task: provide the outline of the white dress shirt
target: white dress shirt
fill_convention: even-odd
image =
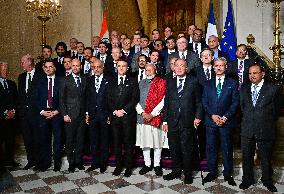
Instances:
[[[224,83],[225,75],[223,75],[220,77],[216,76],[216,89],[219,83],[219,79],[222,79],[220,80],[221,84],[221,89]]]
[[[263,85],[264,81],[264,79],[263,79],[256,85],[257,84],[252,84],[251,87],[251,93],[253,93],[255,85],[256,87],[257,85],[256,89],[257,93],[256,101],[258,99],[259,93]]]
[[[118,85],[120,85],[120,79],[122,76],[123,80],[123,85],[125,82],[126,75],[120,76],[122,75],[118,75]]]
[[[177,51],[179,52],[179,56],[182,60],[182,52],[186,60],[187,56],[187,50],[184,51],[183,52],[181,51]]]
[[[31,76],[31,80],[32,82],[35,71],[35,67],[32,71],[28,72],[27,71],[26,80],[26,88],[25,86],[26,90],[27,93],[28,90],[28,85],[29,73]]]

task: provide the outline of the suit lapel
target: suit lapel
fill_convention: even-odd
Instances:
[[[226,77],[225,77],[223,85],[221,89],[221,94],[219,98],[217,99],[221,99],[226,91],[226,90],[228,86],[228,81]]]
[[[264,82],[259,92],[257,100],[255,106],[259,105],[261,102],[264,96],[265,91],[269,90],[268,89],[266,83],[267,82]]]

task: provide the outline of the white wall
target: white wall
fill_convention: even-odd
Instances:
[[[247,43],[246,38],[249,34],[253,34],[255,38],[255,43],[272,61],[273,52],[268,48],[274,45],[274,38],[273,34],[274,28],[274,11],[273,4],[269,2],[265,3],[260,3],[257,8],[257,0],[232,0],[232,6],[234,10],[235,20],[235,25],[237,37],[237,44],[243,43]],[[226,18],[228,6],[228,0],[223,0],[223,9],[221,15],[223,15],[221,23],[224,25]],[[284,2],[282,2],[280,12],[280,23],[281,31],[284,31]],[[282,32],[281,37],[281,43],[284,44],[284,35]],[[284,68],[284,58],[281,63]]]

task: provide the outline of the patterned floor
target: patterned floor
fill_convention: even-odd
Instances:
[[[111,174],[115,168],[109,167],[106,173],[101,174],[97,171],[87,173],[78,170],[74,173],[69,173],[67,170],[68,166],[65,158],[63,165],[63,167],[60,172],[53,172],[51,167],[47,172],[38,172],[31,170],[23,170],[22,168],[14,169],[11,173],[16,181],[16,185],[0,192],[4,194],[12,193],[19,194],[29,193],[44,194],[58,193],[65,194],[77,194],[82,193],[94,194],[98,193],[109,194],[114,194],[118,193],[125,194],[142,194],[146,193],[153,194],[168,194],[189,193],[206,194],[213,193],[217,194],[222,193],[235,194],[235,193],[258,194],[264,194],[269,193],[264,186],[259,182],[254,186],[245,191],[241,191],[238,187],[233,187],[224,182],[222,175],[214,182],[205,184],[203,187],[201,183],[200,172],[195,172],[194,177],[194,183],[191,185],[184,185],[181,180],[166,181],[161,177],[156,177],[152,171],[144,176],[138,174],[139,168],[135,169],[132,176],[129,179],[122,176],[114,176]],[[276,186],[278,190],[278,193],[284,193],[284,168],[275,168],[275,180],[277,181]],[[234,178],[239,186],[241,178],[242,175],[241,168],[235,166]],[[260,170],[256,169],[257,178],[259,181],[260,175]],[[171,170],[164,169],[164,174],[167,174]],[[23,159],[21,163],[24,166],[26,163]]]

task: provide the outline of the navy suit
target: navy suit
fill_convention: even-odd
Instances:
[[[107,97],[106,90],[109,82],[109,78],[105,77],[104,74],[100,84],[98,92],[96,92],[95,82],[96,78],[94,75],[87,79],[86,92],[86,112],[88,112],[90,124],[89,127],[90,137],[91,151],[93,158],[93,162],[95,165],[106,166],[109,153],[110,128],[107,122],[108,116]]]
[[[47,107],[48,93],[48,83],[49,81],[46,76],[45,76],[40,79],[35,92],[37,108],[37,112],[39,115],[39,136],[40,142],[39,140],[40,150],[40,164],[43,168],[51,166],[51,162],[52,150],[51,152],[52,133],[54,138],[53,143],[53,153],[54,151],[53,157],[55,163],[61,163],[61,133],[63,125],[63,120],[60,114],[55,115],[52,119],[45,119],[47,118],[40,114],[41,111],[59,111],[59,92],[60,78],[56,76],[54,80],[53,92],[52,103],[52,107],[50,108]]]
[[[236,124],[235,114],[239,104],[239,100],[238,85],[236,81],[230,78],[226,78],[225,77],[220,96],[217,95],[216,80],[218,78],[213,78],[205,83],[204,89],[203,91],[202,102],[205,113],[206,138],[207,146],[208,166],[210,173],[214,176],[218,176],[217,159],[217,137],[219,136],[221,143],[222,152],[223,156],[224,169],[223,174],[225,176],[231,176],[233,168],[233,156],[231,140],[231,130]],[[225,123],[221,126],[217,126],[211,117],[214,115],[218,115],[222,117],[225,116],[227,119]]]

